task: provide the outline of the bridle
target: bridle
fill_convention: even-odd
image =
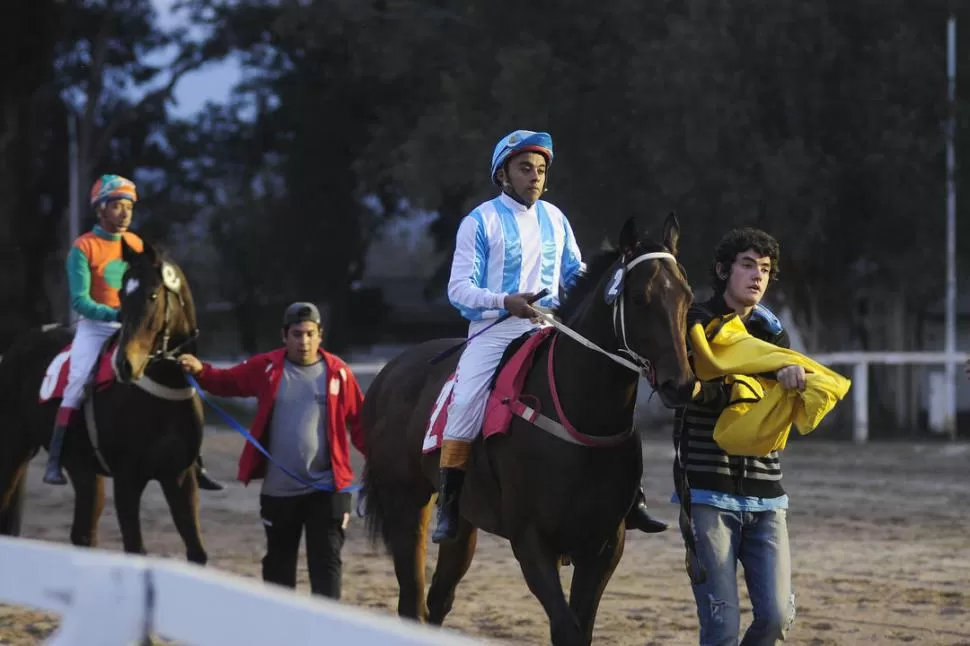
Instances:
[[[162,294],[165,300],[164,304],[163,325],[160,340],[157,334],[153,343],[152,350],[146,357],[146,368],[157,361],[168,360],[174,361],[181,354],[183,349],[198,338],[199,332],[197,326],[185,340],[169,349],[172,333],[172,298],[177,299],[179,307],[184,310],[185,304],[181,292],[181,279],[173,266],[167,262],[163,262],[160,269],[163,287]]]
[[[165,284],[164,295],[165,301],[163,326],[160,347],[157,337],[153,346],[153,350],[148,356],[148,365],[160,360],[176,360],[185,346],[195,341],[199,335],[199,331],[196,327],[185,340],[172,348],[168,348],[171,338],[170,322],[172,309],[171,304],[172,295],[178,299],[179,306],[184,309],[184,301],[180,293]]]
[[[605,350],[579,333],[557,320],[551,315],[540,310],[532,309],[538,316],[580,344],[645,377],[654,389],[656,389],[656,377],[650,361],[632,350],[627,339],[624,302],[626,278],[637,265],[650,260],[671,260],[676,264],[677,260],[673,253],[659,251],[642,253],[625,263],[614,272],[606,295],[613,297],[612,312],[614,335],[622,346],[616,351],[628,355],[629,359],[616,353]]]

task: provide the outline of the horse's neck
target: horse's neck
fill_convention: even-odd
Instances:
[[[582,432],[593,435],[618,434],[630,426],[635,405],[639,375],[602,354],[586,347],[561,333],[552,349],[557,391],[565,414],[573,426]],[[617,353],[618,347],[613,329],[611,310],[597,306],[588,306],[571,328],[607,352]]]

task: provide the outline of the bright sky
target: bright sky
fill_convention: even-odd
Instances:
[[[227,100],[232,87],[241,77],[241,71],[234,60],[220,63],[211,63],[196,72],[185,75],[176,86],[174,94],[179,105],[171,107],[175,117],[187,117],[198,111],[206,101],[222,102]],[[176,0],[151,0],[160,14],[163,26],[172,26],[180,22],[177,17],[171,14],[171,7]]]

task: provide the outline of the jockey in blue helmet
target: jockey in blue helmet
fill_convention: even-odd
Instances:
[[[510,342],[539,325],[527,301],[544,287],[550,293],[537,304],[547,307],[557,307],[561,295],[570,289],[585,267],[571,226],[562,211],[551,203],[539,199],[545,190],[547,171],[554,157],[552,138],[548,133],[517,129],[501,139],[493,150],[489,179],[502,190],[498,196],[477,206],[460,221],[448,288],[449,300],[469,322],[470,337],[507,312],[514,316],[468,341],[459,361],[445,425],[440,458],[440,485],[437,524],[432,538],[435,543],[452,542],[457,536],[459,500],[472,442],[481,432],[490,380]],[[627,525],[650,532],[663,531],[667,526],[646,515],[642,494],[627,520]]]

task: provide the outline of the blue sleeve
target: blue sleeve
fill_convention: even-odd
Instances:
[[[66,265],[72,308],[80,315],[88,319],[102,321],[117,321],[120,313],[114,308],[95,302],[90,296],[90,286],[91,280],[90,267],[84,254],[78,247],[72,247],[67,257]]]
[[[563,217],[564,232],[565,236],[564,243],[564,248],[561,261],[560,282],[563,288],[566,293],[572,287],[585,270],[585,265],[582,261],[581,254],[569,222]]]

